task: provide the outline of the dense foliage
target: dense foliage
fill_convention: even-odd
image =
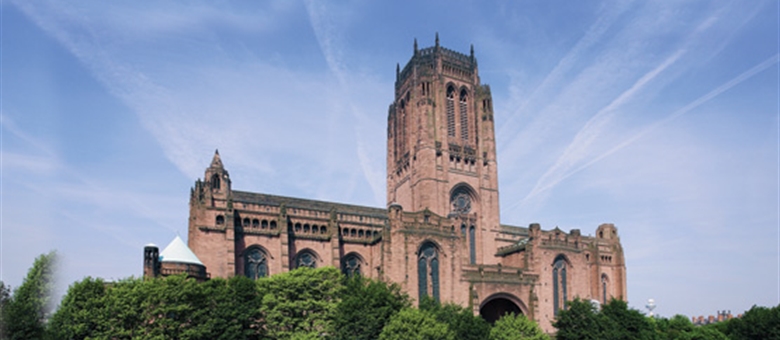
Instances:
[[[521,340],[525,339],[532,340],[547,340],[549,338],[536,323],[528,319],[522,315],[509,314],[504,316],[495,322],[494,326],[490,329],[489,336],[489,340]]]
[[[484,319],[479,316],[474,314],[471,310],[451,303],[445,304],[441,304],[432,298],[428,297],[421,300],[419,308],[430,313],[438,321],[447,325],[450,330],[454,333],[456,339],[463,340],[480,340],[487,339],[490,333],[490,326]]]
[[[554,325],[558,330],[556,339],[642,339],[665,340],[701,340],[746,339],[780,339],[780,305],[772,308],[754,306],[741,317],[708,325],[696,326],[687,317],[678,315],[669,319],[644,317],[640,312],[628,308],[627,304],[620,300],[612,300],[600,310],[587,301],[576,300],[567,304],[567,309],[560,312]]]
[[[54,286],[54,277],[57,258],[56,253],[52,252],[36,258],[26,277],[20,286],[15,289],[12,297],[3,303],[2,316],[4,339],[39,339],[43,338],[45,330],[44,320],[51,311],[52,304],[51,297]]]
[[[730,320],[725,328],[726,334],[732,339],[738,340],[747,339],[780,339],[780,305],[771,308],[754,306],[743,315],[742,318]]]
[[[352,340],[363,339],[377,339],[390,318],[404,308],[408,308],[411,304],[408,296],[402,293],[400,287],[395,284],[390,284],[380,281],[365,279],[359,276],[351,278],[345,278],[345,287],[342,299],[337,308],[334,321],[336,339]]]
[[[430,312],[418,309],[408,308],[402,310],[391,318],[389,322],[382,331],[379,338],[381,340],[452,340],[456,339],[454,332],[450,330],[447,324],[438,321]]]
[[[97,279],[88,278],[71,285],[58,310],[49,321],[49,337],[55,339],[111,338],[116,339],[248,339],[259,338],[260,333],[257,321],[259,317],[259,293],[254,282],[244,277],[236,277],[229,280],[216,279],[203,283],[181,276],[172,276],[162,280],[148,280],[132,279],[109,284]]]
[[[5,328],[6,320],[5,322],[7,308],[11,295],[10,291],[10,287],[6,285],[0,280],[0,339],[8,339],[7,333]]]
[[[306,338],[335,333],[333,321],[342,290],[340,271],[333,267],[314,269],[304,267],[290,272],[277,275],[258,281],[258,288],[264,293],[260,308],[262,312],[268,336],[277,339],[286,339],[294,336]]]
[[[442,339],[488,339],[493,340],[548,339],[536,323],[521,315],[506,315],[491,326],[469,308],[451,304],[441,304],[432,299],[422,299],[419,308],[413,308],[409,299],[397,285],[360,277],[348,278],[332,267],[314,269],[304,268],[253,281],[243,276],[199,282],[183,275],[156,279],[129,279],[111,283],[89,277],[73,283],[54,314],[49,313],[50,300],[56,256],[51,252],[36,259],[25,280],[11,295],[11,289],[0,281],[0,339],[383,339],[387,340]],[[614,300],[599,308],[586,301],[574,300],[555,318],[556,339],[715,339],[780,339],[780,306],[769,308],[755,306],[740,318],[703,326],[694,326],[687,317],[677,315],[671,319],[646,317],[620,300]]]

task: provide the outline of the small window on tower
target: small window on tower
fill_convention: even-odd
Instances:
[[[220,179],[218,174],[214,174],[211,179],[211,185],[213,189],[219,190],[220,188]]]
[[[454,100],[455,94],[454,96],[455,91],[454,87],[450,86],[447,89],[446,107],[446,111],[447,131],[449,137],[455,137],[456,132],[455,127],[455,115]]]
[[[460,113],[461,137],[462,140],[467,141],[469,138],[468,113],[468,94],[466,89],[462,89],[460,95],[459,105]]]

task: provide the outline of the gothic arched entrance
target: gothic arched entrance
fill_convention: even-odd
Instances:
[[[498,293],[491,296],[480,304],[480,316],[487,321],[492,324],[505,314],[512,313],[519,315],[520,314],[525,314],[522,307],[523,305],[521,301],[511,294],[503,293]]]

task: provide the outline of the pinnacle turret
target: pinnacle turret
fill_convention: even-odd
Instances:
[[[223,169],[224,167],[219,154],[218,149],[216,149],[212,160],[210,166],[212,168],[218,168]]]

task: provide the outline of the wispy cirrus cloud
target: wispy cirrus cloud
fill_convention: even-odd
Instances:
[[[614,115],[619,114],[619,109],[636,95],[643,90],[646,85],[657,77],[684,54],[685,50],[678,50],[652,70],[641,77],[628,89],[621,94],[587,121],[557,160],[554,165],[543,174],[525,198],[509,209],[513,209],[539,194],[552,188],[566,178],[571,175],[570,170],[592,155],[594,143],[610,126]]]
[[[724,7],[702,8],[683,25],[678,14],[688,5],[625,3],[620,9],[600,15],[585,34],[555,65],[525,100],[509,99],[513,102],[522,104],[503,129],[514,131],[515,135],[504,135],[499,145],[501,164],[511,172],[521,174],[504,183],[503,187],[515,192],[523,192],[522,196],[505,205],[509,211],[523,211],[527,214],[533,214],[535,207],[544,206],[544,196],[539,194],[545,192],[573,174],[570,170],[576,169],[632,137],[626,133],[638,131],[660,119],[660,111],[648,112],[641,105],[649,102],[668,87],[677,84],[691,67],[700,67],[728,44],[712,36],[728,27],[740,27],[754,17],[761,6],[752,7],[724,20]],[[684,34],[676,33],[676,38],[665,45],[673,47],[662,52],[656,48],[657,42],[665,39],[675,29],[686,29]],[[512,128],[514,119],[522,116],[526,122],[525,127]],[[522,161],[529,155],[535,156],[533,163]]]
[[[340,111],[350,112],[358,118],[357,132],[366,129],[365,119],[360,113],[365,107],[357,108],[341,87],[330,85],[333,79],[328,75],[315,72],[307,73],[287,67],[274,56],[259,56],[254,52],[239,54],[226,53],[225,45],[233,43],[218,36],[219,25],[225,25],[256,33],[266,33],[273,28],[265,21],[254,17],[256,10],[245,12],[239,10],[201,4],[193,8],[169,8],[153,9],[148,13],[139,7],[132,6],[126,11],[108,11],[102,6],[90,7],[87,14],[66,4],[49,2],[41,4],[17,3],[20,8],[80,60],[110,92],[119,98],[137,114],[143,124],[157,140],[169,159],[189,178],[196,178],[201,174],[215,147],[222,150],[227,165],[236,173],[248,173],[247,183],[258,183],[249,187],[255,190],[278,191],[283,187],[274,187],[289,176],[290,172],[278,173],[279,167],[293,169],[293,176],[312,179],[299,182],[298,190],[321,198],[350,199],[349,193],[335,188],[356,187],[351,169],[363,167],[377,198],[381,196],[373,148],[357,148],[363,154],[347,153],[355,137],[342,135],[337,127],[349,122]],[[337,42],[328,43],[331,33],[319,36],[335,76],[342,82],[347,73],[339,63]],[[142,29],[128,28],[129,13],[146,14],[142,20],[161,21],[159,25],[151,24]],[[261,14],[278,20],[291,9],[277,3]],[[362,81],[360,94],[375,95],[378,86],[370,84],[370,78]],[[317,163],[299,164],[304,158],[284,156],[303,152]],[[301,138],[300,134],[307,134],[322,141],[313,149],[309,138]],[[135,51],[156,46],[160,49],[145,55]],[[338,168],[335,164],[347,164],[356,162],[359,167]],[[270,177],[279,177],[282,181],[266,181]],[[287,164],[269,165],[281,159]],[[287,115],[296,111],[298,116]]]
[[[525,96],[518,106],[508,113],[509,115],[503,125],[498,129],[497,134],[498,138],[506,137],[506,134],[518,128],[518,126],[523,124],[517,120],[523,118],[523,114],[528,114],[526,108],[529,103],[539,100],[538,96],[550,95],[550,91],[554,91],[558,89],[561,81],[564,81],[583,55],[596,44],[600,42],[604,35],[613,25],[618,19],[629,7],[630,1],[619,1],[613,6],[606,6],[593,23],[576,43],[557,63],[554,67],[544,78],[540,84],[533,89],[531,93]]]
[[[382,205],[385,199],[384,174],[382,151],[384,151],[376,132],[382,131],[377,125],[375,119],[370,119],[364,112],[371,112],[373,108],[380,107],[376,105],[376,101],[383,97],[379,95],[382,85],[378,83],[369,84],[375,77],[350,69],[346,65],[344,50],[347,48],[343,32],[348,29],[348,18],[351,12],[348,6],[341,6],[337,9],[329,8],[335,5],[316,1],[305,1],[307,13],[322,53],[328,65],[330,72],[338,79],[340,99],[343,103],[344,109],[350,113],[354,123],[354,130],[357,147],[355,151],[363,177],[373,192],[375,204]],[[374,91],[367,99],[364,95],[366,86]],[[354,89],[362,89],[364,93],[359,93]]]

